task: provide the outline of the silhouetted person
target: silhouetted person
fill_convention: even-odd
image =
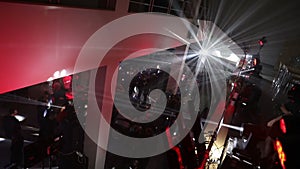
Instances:
[[[77,159],[77,154],[78,152],[82,153],[83,151],[83,146],[84,132],[77,118],[75,110],[73,105],[67,105],[64,111],[65,111],[66,115],[62,120],[59,125],[58,132],[60,133],[61,137],[61,148],[59,149],[60,153],[59,160],[59,168],[62,169],[70,169],[70,168],[74,169],[78,168],[78,164],[76,163]]]
[[[10,108],[12,109],[9,109],[9,114],[7,115],[3,118],[3,126],[5,134],[7,138],[11,139],[11,144],[10,148],[11,154],[10,159],[10,163],[16,165],[14,166],[21,167],[23,164],[23,151],[24,139],[21,132],[21,125],[20,123],[15,116],[16,115],[18,114],[18,110],[14,108]]]
[[[267,123],[268,128],[269,127],[272,127],[274,123],[275,123],[281,119],[282,118],[286,116],[293,116],[293,118],[295,118],[299,119],[300,117],[300,85],[296,84],[298,85],[294,85],[291,90],[288,91],[288,101],[285,103],[281,105],[280,109],[282,113],[282,114],[274,118]]]
[[[52,87],[53,93],[52,97],[53,105],[58,106],[63,106],[67,104],[66,91],[63,85],[58,78],[57,80],[53,81],[53,83]],[[53,109],[55,113],[59,113],[60,109],[61,108],[53,107]]]
[[[52,109],[50,109],[50,105],[47,104],[51,103],[51,97],[49,92],[45,91],[43,95],[44,96],[42,96],[38,99],[42,104],[37,106],[37,120],[40,127],[41,125],[41,123],[42,121]]]

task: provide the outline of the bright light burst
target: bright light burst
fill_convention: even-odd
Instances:
[[[236,69],[237,62],[239,62],[240,58],[243,57],[243,52],[240,46],[239,46],[224,32],[213,23],[209,21],[199,21],[198,30],[195,32],[191,25],[186,25],[190,31],[191,37],[190,41],[186,41],[184,37],[180,37],[177,35],[173,35],[186,44],[189,49],[187,56],[185,56],[188,61],[189,59],[189,64],[197,62],[196,67],[196,71],[195,73],[197,77],[198,74],[206,69],[217,72],[215,67],[219,67],[222,71],[227,76]]]
[[[287,3],[277,0],[267,0],[263,1],[255,0],[250,1],[214,0],[208,1],[193,1],[192,5],[195,7],[200,6],[199,11],[195,11],[190,20],[192,20],[194,25],[197,25],[201,31],[196,32],[191,28],[191,37],[198,42],[200,50],[205,49],[210,50],[215,49],[221,51],[221,54],[225,51],[223,49],[225,46],[221,43],[226,41],[223,37],[229,36],[233,43],[236,43],[238,48],[248,47],[249,49],[248,53],[252,54],[257,54],[259,51],[259,47],[258,40],[265,36],[267,37],[268,43],[261,52],[261,62],[270,65],[276,64],[279,58],[279,54],[283,55],[286,53],[282,49],[282,45],[287,45],[285,41],[294,40],[291,42],[298,42],[300,26],[300,18],[294,16],[299,16],[299,2],[295,1],[290,1]],[[222,55],[223,56],[236,61],[238,58],[230,58],[230,53],[227,55]],[[200,42],[197,40],[199,37],[206,40]],[[222,30],[225,34],[219,34],[218,29]],[[234,52],[240,59],[244,54],[239,55],[235,52]],[[176,15],[186,17],[181,12]],[[175,9],[177,4],[173,4]],[[211,21],[214,24],[210,24]]]
[[[198,77],[198,75],[204,72],[209,72],[203,78],[209,79],[209,83],[215,83],[220,81],[231,75],[231,74],[236,68],[237,63],[239,62],[240,58],[245,57],[246,52],[242,49],[246,46],[251,48],[250,54],[256,54],[258,51],[258,47],[257,40],[263,36],[268,36],[271,34],[277,34],[276,30],[267,33],[265,29],[260,32],[254,32],[260,30],[260,26],[265,24],[265,21],[271,20],[267,17],[262,19],[256,17],[257,21],[253,21],[253,17],[257,16],[256,12],[261,11],[264,5],[268,5],[269,2],[253,2],[246,7],[241,4],[241,1],[237,6],[235,3],[223,1],[217,4],[217,8],[211,7],[207,9],[218,9],[213,12],[209,11],[204,14],[215,15],[213,16],[198,17],[201,18],[213,18],[213,20],[198,20],[197,18],[198,23],[196,31],[190,25],[186,25],[190,31],[190,40],[188,43],[183,40],[181,41],[186,44],[189,51],[186,57],[189,63],[186,64],[196,64],[195,76]],[[219,100],[217,99],[213,99],[214,97],[218,98],[218,94],[222,93],[225,85],[220,84],[218,90],[211,91],[207,88],[206,94],[211,92],[211,100]],[[254,24],[248,25],[249,20]],[[279,14],[273,13],[272,16],[276,16]],[[214,128],[206,129],[206,131],[212,130]],[[239,9],[243,9],[241,15]],[[179,39],[185,39],[183,36]],[[236,9],[230,10],[233,7]],[[211,119],[216,121],[218,119]],[[217,148],[214,146],[213,150]],[[229,15],[223,15],[224,13]],[[217,107],[216,105],[211,107]],[[230,11],[233,13],[228,13]]]
[[[262,57],[262,61],[272,65],[276,63],[280,52],[280,47],[278,46],[283,44],[285,40],[297,37],[300,22],[294,20],[298,18],[291,18],[291,16],[299,16],[295,13],[299,5],[295,5],[296,2],[286,3],[281,3],[278,1],[269,0],[263,1],[253,0],[255,1],[240,1],[225,0],[221,1],[205,1],[207,6],[203,5],[203,12],[199,12],[201,16],[196,16],[192,19],[197,21],[198,29],[195,33],[194,29],[190,29],[192,39],[197,45],[192,45],[194,53],[190,54],[186,57],[190,59],[190,62],[197,62],[196,76],[204,69],[209,72],[215,72],[210,75],[210,79],[218,80],[219,76],[217,75],[218,71],[214,71],[216,67],[223,67],[224,70],[232,70],[236,68],[227,62],[233,62],[238,63],[241,58],[248,54],[254,55],[260,52],[259,46],[257,40],[264,36],[273,38],[271,42],[269,41],[268,45],[274,47],[259,53]],[[242,51],[246,47],[250,49],[250,51]],[[272,59],[269,59],[265,56],[272,56]],[[200,22],[198,18],[204,19]]]

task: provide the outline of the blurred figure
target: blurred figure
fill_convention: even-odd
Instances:
[[[64,86],[60,80],[61,79],[56,79],[55,81],[54,79],[52,86],[53,94],[52,98],[53,102],[53,105],[58,106],[63,106],[67,104],[66,90],[65,90]],[[57,108],[55,107],[53,108],[54,112],[58,113],[60,110],[60,108]]]
[[[58,131],[58,132],[60,136],[61,147],[59,149],[60,154],[59,155],[59,168],[62,169],[68,169],[72,168],[73,169],[82,168],[82,166],[78,164],[77,160],[81,157],[83,161],[84,160],[83,153],[82,155],[83,149],[84,131],[81,126],[77,118],[75,110],[73,105],[69,104],[68,103],[63,110],[65,115],[63,119],[62,118],[59,124]]]
[[[288,92],[288,101],[285,103],[281,105],[280,109],[282,113],[282,114],[278,116],[273,119],[270,120],[267,124],[268,127],[272,127],[274,123],[278,122],[281,118],[288,116],[292,116],[299,119],[300,117],[300,86],[299,84],[295,84]]]
[[[37,108],[37,120],[40,127],[41,125],[41,121],[47,116],[48,112],[49,112],[53,109],[50,109],[50,105],[52,104],[51,96],[49,92],[47,91],[43,92],[45,93],[37,100],[43,103],[42,105],[38,105]]]
[[[15,168],[22,167],[23,165],[23,151],[24,139],[21,132],[21,125],[20,123],[15,116],[16,115],[18,114],[18,110],[15,108],[10,108],[9,110],[9,114],[3,117],[3,126],[5,134],[7,138],[11,139],[11,144],[10,148],[11,152],[10,161],[11,165],[15,166]]]
[[[43,157],[43,159],[50,155],[51,156],[54,150],[52,149],[56,148],[52,145],[54,145],[54,141],[56,136],[56,132],[58,124],[55,117],[56,117],[55,113],[52,111],[51,111],[47,113],[46,117],[44,117],[41,121],[41,123],[39,133],[39,142],[41,143],[42,149],[43,150],[40,150]],[[52,147],[51,148],[51,149],[48,148]]]
[[[299,128],[298,125],[300,121],[300,85],[295,84],[288,93],[288,100],[286,103],[282,104],[280,108],[281,114],[267,122],[267,127],[269,127],[269,135],[266,139],[264,144],[261,146],[262,152],[262,158],[266,159],[270,158],[272,153],[273,147],[276,137],[280,137],[281,141],[288,142],[289,147],[285,145],[283,149],[287,153],[288,159],[286,165],[287,168],[289,168],[288,165],[293,166],[298,165],[296,161],[297,161],[296,157],[290,156],[288,154],[295,154],[297,149],[298,143],[299,142],[298,135]],[[284,122],[285,132],[281,127],[282,120]],[[270,161],[273,159],[269,160]]]
[[[72,78],[74,78],[70,75],[68,76],[63,77],[63,79],[62,79],[65,91],[66,99],[69,100],[73,100],[74,95],[73,97],[72,86]]]
[[[55,146],[54,141],[58,122],[56,120],[57,112],[54,110],[58,111],[58,108],[52,106],[53,104],[52,99],[53,101],[52,95],[48,91],[44,91],[44,92],[40,98],[38,100],[43,104],[38,105],[37,108],[37,119],[39,126],[39,134],[38,141],[39,147],[37,148],[32,148],[39,153],[38,154],[37,156],[42,160],[42,165],[44,165],[45,159],[50,156],[50,163],[52,166],[52,163],[56,161],[54,160],[55,156],[54,157]],[[58,91],[58,88],[56,88],[56,91]]]

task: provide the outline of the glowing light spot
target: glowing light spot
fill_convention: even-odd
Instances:
[[[208,56],[209,55],[209,51],[205,49],[203,49],[198,53],[205,56]]]
[[[286,133],[286,127],[284,119],[282,119],[284,118],[280,119],[280,128],[283,133]]]
[[[54,78],[59,78],[60,76],[60,72],[59,71],[55,71],[53,75]]]
[[[53,80],[52,76],[51,78],[50,76],[47,81],[48,81],[48,82]]]
[[[218,57],[222,57],[221,52],[218,50],[217,50],[213,52],[214,55]]]
[[[134,88],[134,92],[137,93],[139,92],[137,91],[139,91],[137,87],[135,86]]]
[[[60,76],[62,77],[67,75],[67,72],[64,68],[62,71],[61,69]]]
[[[18,121],[22,122],[21,121],[25,120],[25,117],[20,115],[15,115],[15,117]]]
[[[34,133],[31,135],[35,136],[39,136],[39,133]]]
[[[247,61],[249,59],[252,59],[253,55],[251,55],[247,54],[246,57]]]
[[[230,55],[227,59],[233,62],[239,62],[240,60],[240,58],[235,54],[234,53],[230,54]]]
[[[186,80],[185,79],[185,76],[187,75],[183,74],[181,80],[182,81]]]

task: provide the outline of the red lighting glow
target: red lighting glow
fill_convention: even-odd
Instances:
[[[283,150],[281,142],[277,139],[276,138],[275,147],[276,149],[278,154],[281,165],[283,169],[287,169],[286,168],[284,164],[285,160],[286,162],[286,156]]]
[[[68,100],[72,100],[74,98],[73,96],[72,89],[72,85],[71,87],[72,83],[72,76],[67,76],[63,77],[63,83],[64,87],[66,90],[66,94],[65,94]]]
[[[176,153],[178,157],[178,161],[180,165],[180,169],[184,169],[185,167],[184,168],[183,163],[180,150],[179,148],[175,146],[175,147],[172,148]]]
[[[72,77],[70,76],[66,76],[64,77],[63,78],[63,83],[66,90],[67,88],[67,90],[71,88]]]
[[[285,135],[286,131],[286,127],[285,122],[283,118],[281,118],[280,121],[280,128],[281,130]]]
[[[239,85],[236,83],[234,83],[234,87],[237,87]]]

